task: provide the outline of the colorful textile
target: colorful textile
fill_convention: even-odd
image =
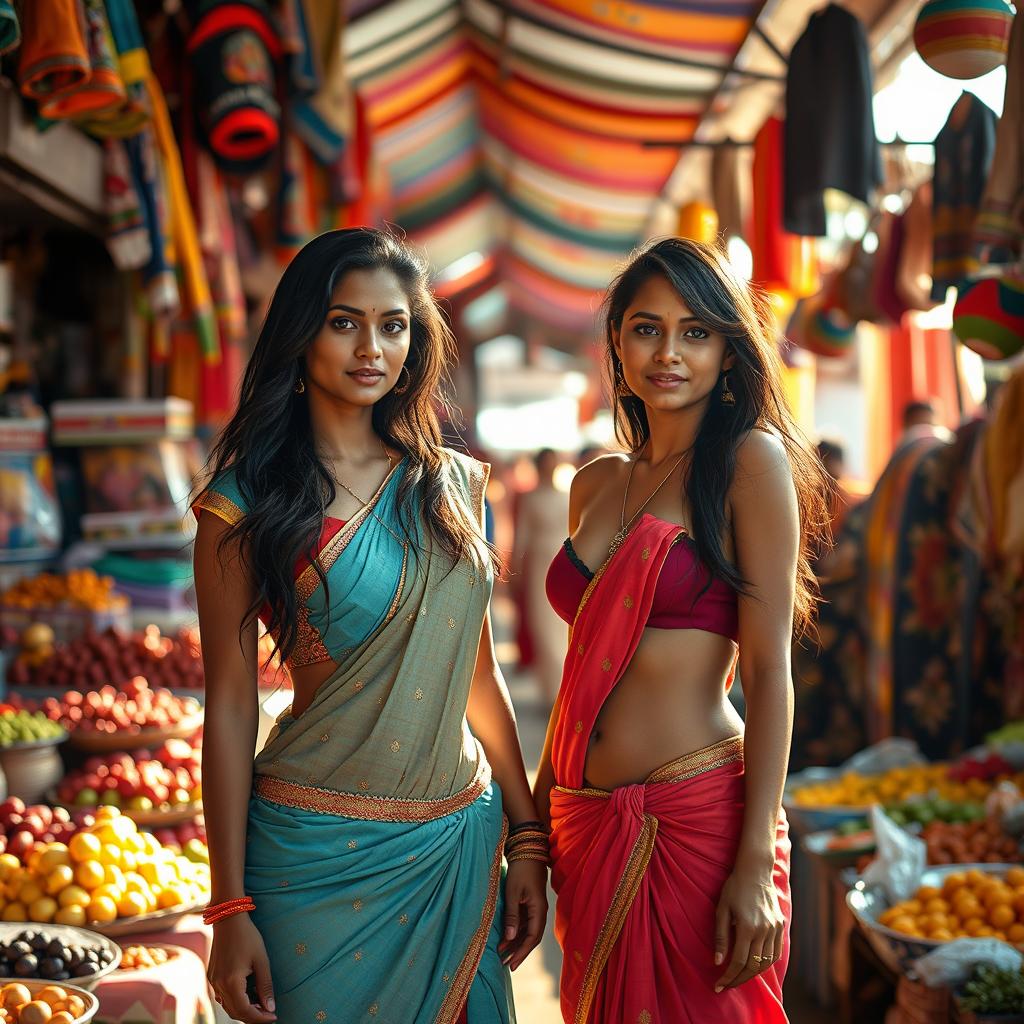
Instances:
[[[786,84],[784,223],[786,230],[799,235],[824,236],[826,232],[824,189],[836,188],[866,203],[883,180],[880,150],[876,138],[873,113],[873,75],[866,31],[856,15],[834,3],[811,15],[807,27],[790,51]]]
[[[40,114],[49,120],[72,119],[78,120],[101,115],[118,110],[125,99],[125,89],[118,73],[112,36],[102,0],[83,0],[85,38],[90,68],[88,79],[75,87],[63,90],[47,98],[41,98],[39,104]]]
[[[330,587],[331,617],[344,620],[349,647],[336,652],[337,667],[298,718],[283,713],[254,764],[254,793],[249,816],[245,890],[256,898],[255,922],[265,937],[274,976],[277,1011],[283,1021],[313,1020],[341,990],[352,1014],[404,1022],[454,1021],[465,1005],[472,1022],[503,1024],[509,1020],[508,975],[497,954],[498,893],[504,832],[500,798],[481,747],[468,728],[466,712],[481,627],[491,594],[492,576],[483,566],[467,560],[454,565],[426,536],[418,515],[403,514],[394,501],[400,468],[337,537],[344,541],[320,557],[329,570],[344,558],[347,572]],[[453,500],[480,521],[487,467],[451,452],[448,487]],[[376,577],[388,580],[393,593],[385,599]],[[370,609],[357,607],[363,594]]]
[[[783,226],[783,123],[779,118],[769,117],[755,138],[752,175],[753,195],[752,227],[750,235],[753,263],[752,281],[767,290],[796,298],[812,295],[819,289],[812,239],[788,233]]]
[[[194,79],[194,99],[205,142],[221,167],[232,172],[251,172],[264,166],[279,142],[281,111],[276,96],[276,62],[281,58],[281,47],[263,0],[204,0],[187,48]]]
[[[993,158],[997,117],[990,108],[974,95],[965,91],[956,102],[943,128],[935,139],[935,164],[933,190],[933,226],[934,234],[932,299],[943,302],[949,287],[958,287],[977,272],[980,266],[973,244],[974,225]]]
[[[744,778],[741,737],[735,737],[683,757],[658,769],[644,782],[612,790],[555,788],[551,798],[553,886],[557,894],[555,931],[564,953],[560,990],[563,1016],[567,1022],[614,1024],[625,1021],[671,1021],[678,1024],[728,1021],[732,1024],[782,1024],[787,1020],[782,1001],[782,984],[789,958],[788,928],[782,959],[744,985],[716,994],[713,988],[725,968],[714,964],[715,916],[718,896],[732,870],[743,824]],[[778,828],[774,880],[782,912],[790,921],[788,825],[783,817]]]
[[[724,968],[714,966],[714,915],[721,888],[731,871],[743,822],[742,740],[736,737],[682,758],[653,773],[644,784],[621,786],[610,793],[585,787],[584,768],[590,736],[599,713],[639,645],[667,554],[683,532],[679,527],[646,514],[595,575],[582,600],[571,633],[551,754],[555,785],[551,799],[553,883],[557,893],[556,932],[564,952],[560,991],[564,1019],[582,1024],[614,1024],[626,1020],[785,1022],[780,993],[787,957],[746,985],[715,995],[714,984]],[[780,903],[788,918],[788,830],[783,819],[779,828],[775,877]]]
[[[104,201],[108,225],[107,248],[115,265],[121,270],[141,269],[150,262],[152,255],[151,242],[143,209],[132,171],[132,164],[124,144],[119,140],[108,140],[104,146]]]
[[[91,71],[86,41],[85,13],[81,0],[39,0],[21,7],[22,43],[18,68],[18,78],[23,95],[40,103],[87,83]]]
[[[1010,32],[1003,110],[996,129],[995,152],[974,230],[975,244],[983,250],[989,250],[991,262],[1011,262],[1024,258],[1024,17],[1019,17],[1019,10]]]
[[[0,0],[0,56],[11,51],[21,44],[21,32],[17,14],[11,0]]]
[[[83,129],[100,138],[124,138],[137,134],[150,119],[145,104],[145,82],[150,70],[148,54],[143,42],[132,0],[104,0],[105,8],[119,77],[124,86],[124,98],[118,106],[82,122]]]

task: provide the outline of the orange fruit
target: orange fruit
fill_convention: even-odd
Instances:
[[[1013,908],[1008,904],[1002,903],[993,906],[990,910],[988,916],[989,923],[996,929],[1004,929],[1015,923],[1016,918]]]
[[[948,925],[948,920],[947,915],[940,913],[928,913],[920,916],[917,920],[918,927],[927,934],[936,929],[946,929]]]
[[[105,879],[104,866],[97,860],[86,860],[79,863],[75,872],[75,878],[78,885],[87,890],[92,891],[104,883]],[[78,833],[73,839],[82,834]]]
[[[1024,887],[1024,868],[1020,867],[1012,867],[1007,872],[1005,880],[1007,884],[1014,888],[1019,888]]]
[[[113,899],[108,896],[99,896],[91,901],[88,910],[88,917],[91,924],[105,924],[114,921],[117,917],[117,907]]]
[[[972,888],[976,888],[980,885],[988,881],[989,876],[978,869],[974,868],[965,872],[965,880],[968,886]]]
[[[83,831],[75,834],[69,842],[69,852],[73,861],[80,862],[95,860],[102,848],[102,844],[97,837],[88,832]]]
[[[1007,936],[1009,941],[1015,944],[1024,943],[1024,924],[1018,923],[1010,925],[1007,931]]]
[[[955,937],[952,932],[946,928],[941,928],[939,929],[935,929],[928,933],[928,937],[933,940],[940,941],[947,941],[951,940]]]
[[[985,921],[980,917],[971,917],[963,922],[963,930],[970,936],[977,936],[982,928],[985,927]]]
[[[928,900],[924,908],[925,912],[933,914],[937,913],[944,914],[948,914],[950,907],[949,903],[944,899],[937,897]]]
[[[986,925],[984,925],[976,930],[973,937],[992,937],[994,934],[994,929]]]
[[[84,906],[76,904],[71,904],[60,908],[54,916],[54,922],[59,924],[82,928],[87,924],[87,916]]]
[[[948,897],[965,887],[967,883],[965,872],[954,872],[946,876],[943,885],[943,894]]]
[[[895,918],[888,926],[894,931],[906,934],[916,933],[918,930],[914,918],[908,915],[902,915]]]
[[[913,915],[921,912],[922,908],[921,900],[916,899],[910,899],[898,905],[908,914]]]
[[[941,890],[933,886],[921,886],[915,895],[917,899],[924,903],[931,899],[941,896]]]
[[[1002,886],[992,886],[985,892],[982,902],[987,909],[991,910],[996,906],[1000,904],[1006,904],[1012,906],[1014,898],[1014,893],[1010,890]]]

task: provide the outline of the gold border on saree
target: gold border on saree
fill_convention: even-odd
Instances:
[[[206,490],[195,503],[194,508],[211,512],[232,526],[237,525],[244,517],[244,513],[233,501],[214,490]]]
[[[362,820],[404,823],[420,823],[434,820],[464,809],[469,806],[485,791],[491,780],[491,769],[487,760],[482,760],[472,781],[463,789],[447,798],[426,800],[356,794],[294,783],[268,775],[257,775],[254,781],[254,791],[256,795],[271,802],[301,810]]]
[[[640,785],[683,782],[700,774],[743,759],[743,735],[736,735],[679,757],[652,771]],[[556,785],[555,790],[570,795],[606,799],[611,796],[612,791],[591,787],[575,789]]]

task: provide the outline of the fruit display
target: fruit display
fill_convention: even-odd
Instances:
[[[997,752],[990,752],[982,756],[967,756],[960,759],[949,767],[948,774],[950,779],[960,782],[964,782],[974,779],[989,781],[1001,777],[1005,778],[1013,774],[1013,766]]]
[[[1009,777],[1024,789],[1024,776],[1011,775],[1009,771],[986,779],[975,776],[961,779],[950,778],[950,767],[946,762],[895,768],[877,775],[865,775],[854,772],[847,772],[831,780],[809,784],[795,789],[790,797],[796,807],[866,807],[876,804],[886,805],[905,802],[911,798],[928,796],[942,799],[955,804],[983,801],[995,785]]]
[[[939,941],[965,937],[992,937],[1024,948],[1024,868],[1014,867],[1007,871],[1005,877],[983,872],[975,868],[949,873],[941,886],[920,886],[911,899],[898,902],[878,916],[879,923],[902,935]]]
[[[923,829],[920,837],[927,843],[927,859],[929,864],[1014,863],[1020,860],[1021,854],[1018,840],[1005,834],[998,821],[990,819],[968,822],[947,823],[939,821],[932,822]]]
[[[70,607],[94,611],[105,611],[126,608],[128,603],[125,597],[114,592],[115,582],[111,577],[99,575],[91,569],[78,569],[65,574],[41,573],[22,579],[0,594],[0,604],[27,610],[46,609]]]
[[[57,983],[38,983],[17,981],[9,983],[0,988],[0,1024],[73,1024],[77,1021],[91,1018],[98,1006],[94,997],[74,987]]]
[[[80,828],[67,843],[40,844],[28,854],[25,866],[9,854],[0,855],[0,921],[30,921],[102,929],[123,918],[133,918],[163,910],[181,909],[195,904],[208,897],[210,868],[164,848],[153,834],[140,832],[135,823],[113,806],[105,806],[98,809],[93,824]]]
[[[963,994],[957,998],[960,1006],[977,1014],[1003,1014],[1007,1015],[1024,1013],[1024,975],[1018,970],[1003,970],[990,965],[983,965],[978,967],[964,987]]]
[[[71,689],[61,698],[45,698],[40,709],[50,720],[58,722],[71,733],[73,740],[82,734],[99,733],[136,735],[145,730],[162,730],[173,729],[196,719],[202,708],[194,698],[180,698],[163,688],[152,689],[143,677],[136,676],[119,688],[109,685],[83,693]]]
[[[161,845],[198,863],[209,863],[206,828],[202,816],[198,816],[196,820],[169,827],[156,827],[151,830]]]
[[[17,709],[11,705],[1,705],[0,710],[0,748],[64,739],[66,735],[65,729],[59,724],[53,721],[40,711],[33,712],[23,709]]]
[[[23,930],[0,946],[0,976],[60,981],[92,978],[117,960],[115,949],[107,945],[68,943],[65,938],[46,931]],[[82,938],[89,933],[81,932]]]
[[[9,682],[16,686],[42,686],[56,688],[94,689],[109,684],[119,688],[136,676],[143,676],[152,687],[203,690],[205,682],[198,628],[182,629],[173,636],[164,635],[156,626],[150,625],[140,632],[127,633],[111,628],[99,633],[87,633],[54,650],[51,643],[48,654],[41,656],[38,650],[25,650],[26,636],[22,635],[22,650],[8,672]],[[259,643],[260,686],[273,687],[288,681],[288,675],[274,651],[272,639],[264,633]]]
[[[88,758],[82,768],[69,774],[57,788],[57,798],[64,805],[82,807],[108,805],[139,812],[166,811],[187,806],[199,807],[201,800],[201,749],[182,739],[169,739],[154,751],[144,750]]]
[[[124,948],[121,962],[118,969],[123,971],[132,970],[141,970],[160,966],[168,962],[174,954],[164,947],[150,947],[142,945],[133,945]]]
[[[67,809],[43,804],[27,805],[17,797],[10,797],[0,804],[0,853],[7,853],[23,861],[37,843],[66,842],[86,820],[91,823],[91,815],[75,822],[74,817]]]

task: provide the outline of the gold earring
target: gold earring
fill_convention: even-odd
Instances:
[[[721,395],[721,400],[724,405],[734,406],[736,402],[735,396],[729,387],[728,378],[728,374],[727,373],[723,375],[723,379]]]
[[[615,390],[617,395],[621,398],[630,397],[634,394],[625,380],[621,367],[616,372],[616,386]]]
[[[306,389],[303,377],[299,377],[294,387],[294,392],[300,395],[304,393]]]
[[[401,374],[403,371],[406,375],[406,381],[402,384],[398,384],[393,388],[393,392],[397,394],[403,394],[407,392],[411,383],[411,374],[408,370],[407,366],[403,364],[400,372],[399,379],[401,379]]]

